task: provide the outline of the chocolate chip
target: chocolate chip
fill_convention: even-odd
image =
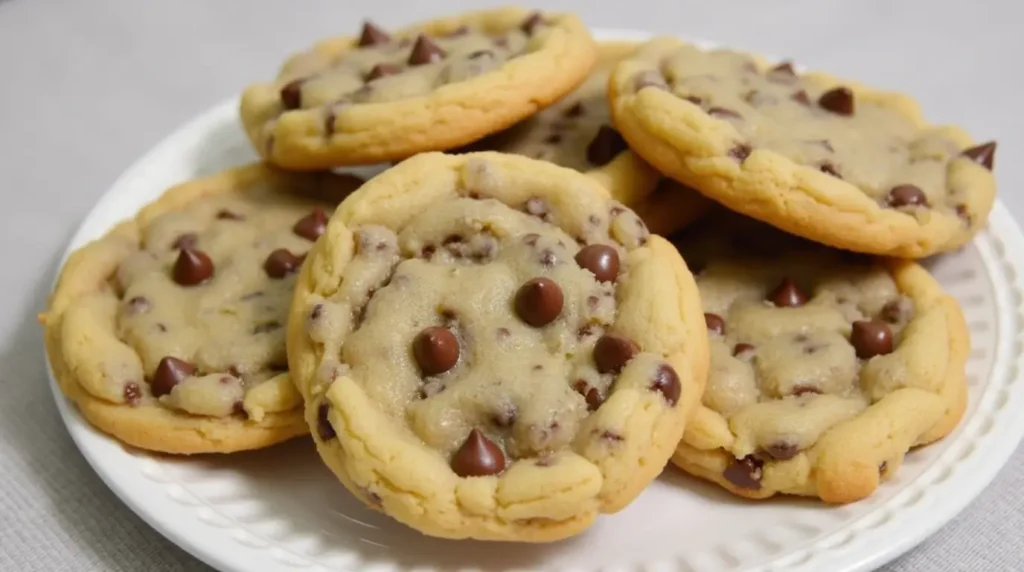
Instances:
[[[869,359],[874,356],[887,354],[893,352],[893,333],[887,324],[877,321],[855,321],[852,325],[850,340],[856,351],[857,356],[862,359]]]
[[[560,314],[563,308],[564,298],[561,288],[553,280],[542,277],[538,277],[528,281],[519,288],[515,297],[515,309],[518,316],[529,325],[536,327],[542,327],[554,321]]]
[[[732,356],[738,356],[745,353],[755,351],[755,346],[751,344],[742,342],[735,345],[732,351]]]
[[[902,321],[905,313],[904,306],[899,299],[898,299],[887,302],[882,308],[880,314],[883,320],[889,323],[894,324],[898,323]]]
[[[955,212],[959,218],[963,220],[968,227],[972,226],[973,220],[970,214],[967,205],[963,204],[957,204],[955,207]]]
[[[796,102],[806,106],[809,106],[811,103],[809,96],[805,90],[801,89],[791,95],[791,99]]]
[[[293,110],[301,108],[302,104],[301,89],[305,79],[297,79],[285,84],[280,91],[280,99],[285,110]]]
[[[748,455],[742,459],[737,459],[724,470],[723,477],[735,486],[742,489],[757,490],[761,488],[761,479],[763,475],[763,462],[752,455]]]
[[[654,87],[661,90],[668,90],[669,88],[668,84],[664,76],[658,72],[651,69],[638,73],[634,80],[634,85],[637,92],[641,91],[644,87]]]
[[[427,37],[426,35],[420,34],[417,39],[413,47],[407,62],[411,66],[415,66],[433,63],[440,61],[447,55],[445,51]]]
[[[891,206],[895,208],[910,206],[916,206],[929,207],[929,202],[927,196],[919,187],[909,184],[904,184],[893,187],[887,195],[887,203]]]
[[[532,35],[538,26],[542,25],[545,23],[542,15],[538,12],[534,12],[521,24],[520,28],[526,35]]]
[[[807,301],[807,297],[791,279],[787,277],[769,294],[768,299],[773,302],[776,307],[796,307],[804,305]]]
[[[748,145],[744,144],[740,144],[732,148],[728,153],[729,156],[733,158],[742,163],[749,156],[753,149]]]
[[[424,376],[430,376],[443,373],[454,367],[458,360],[460,353],[459,341],[449,329],[437,325],[423,329],[413,340],[413,354]]]
[[[887,462],[883,461],[878,467],[880,475],[884,475],[886,473],[887,469]]]
[[[835,166],[831,162],[825,161],[819,165],[819,170],[824,173],[825,173],[837,178],[842,178],[839,172]]]
[[[592,244],[581,249],[575,256],[575,260],[580,267],[590,271],[599,282],[615,282],[620,270],[620,262],[618,253],[614,247],[601,244]]]
[[[214,264],[208,255],[199,250],[183,249],[179,253],[173,268],[173,280],[178,284],[184,286],[191,286],[200,284],[210,279],[214,273]]]
[[[843,87],[838,87],[824,93],[818,100],[818,105],[822,108],[833,113],[844,116],[851,116],[854,112],[854,94],[849,88]]]
[[[369,21],[364,21],[360,37],[358,43],[358,47],[364,47],[387,43],[391,41],[391,37],[386,32]]]
[[[427,245],[422,248],[420,254],[422,258],[430,259],[436,251],[436,247],[432,245]]]
[[[127,301],[127,309],[129,314],[134,315],[146,312],[151,306],[149,299],[142,296],[136,296]]]
[[[796,444],[784,441],[780,441],[764,447],[764,452],[773,459],[782,461],[792,459],[799,452],[799,448]]]
[[[365,77],[365,81],[370,82],[385,77],[395,75],[401,73],[401,68],[395,64],[383,63],[379,63],[373,67],[369,73]]]
[[[585,393],[585,401],[588,407],[588,411],[592,412],[597,410],[604,402],[604,398],[596,387],[592,387]]]
[[[538,197],[534,197],[527,200],[524,206],[524,210],[528,213],[541,219],[547,221],[549,214],[549,209],[547,203],[542,199]],[[533,236],[534,232],[526,236],[528,237]]]
[[[619,442],[624,441],[624,437],[620,434],[614,431],[609,430],[605,430],[600,432],[600,438],[603,440],[613,442]],[[597,433],[597,430],[594,430],[594,433]]]
[[[477,429],[473,429],[466,440],[455,453],[450,464],[453,471],[461,477],[486,476],[500,474],[505,468],[506,460],[501,448]]]
[[[704,313],[704,317],[708,331],[718,335],[725,335],[725,320],[719,315],[712,313]]]
[[[575,118],[580,116],[583,114],[584,110],[582,102],[577,102],[563,112],[563,116],[567,118]]]
[[[815,395],[823,393],[818,387],[811,385],[798,384],[794,386],[791,391],[791,394],[798,397],[807,394],[811,394]]]
[[[276,249],[269,254],[264,263],[263,267],[267,275],[276,279],[280,279],[298,270],[302,263],[304,256],[296,256],[286,249]]]
[[[586,152],[588,161],[597,166],[603,166],[610,162],[620,153],[628,148],[627,144],[620,134],[614,129],[607,125],[602,125],[592,140],[588,145]]]
[[[559,144],[562,140],[562,134],[554,133],[547,136],[544,140],[545,144],[555,145]]]
[[[236,220],[234,221],[244,220],[245,217],[232,211],[225,209],[220,209],[215,216],[217,219],[222,220]]]
[[[139,385],[134,382],[129,382],[125,384],[123,391],[123,398],[126,403],[131,406],[135,406],[141,401],[142,395],[142,391]]]
[[[325,232],[328,219],[326,212],[321,207],[316,207],[307,215],[297,221],[293,227],[293,232],[297,235],[311,241],[315,241]]]
[[[318,429],[318,435],[322,441],[327,441],[336,437],[336,432],[328,418],[330,406],[326,401],[320,404],[317,409]]]
[[[593,356],[598,372],[605,374],[610,373],[618,374],[622,369],[639,351],[638,346],[630,339],[614,334],[604,334],[595,344]]]
[[[697,96],[693,95],[688,95],[682,98],[692,103],[695,105],[700,106],[703,104],[703,99]]]
[[[253,334],[256,335],[260,334],[267,333],[280,329],[282,326],[279,321],[269,321],[260,323],[254,326],[253,330]]]
[[[180,250],[189,249],[194,249],[198,239],[197,233],[183,233],[176,238],[172,244],[172,248]]]
[[[742,119],[742,116],[737,112],[733,110],[725,108],[719,107],[712,107],[706,112],[711,116],[723,119]]]
[[[675,370],[670,366],[666,364],[660,364],[655,372],[651,387],[650,385],[651,390],[660,392],[667,402],[669,406],[675,406],[679,399],[681,392],[681,383]]]
[[[171,356],[165,356],[159,363],[150,382],[150,387],[154,396],[158,397],[169,394],[176,385],[191,375],[195,373],[196,369],[192,364]]]
[[[797,75],[791,62],[785,61],[770,69],[767,75],[768,79],[771,81],[779,83],[790,83],[797,79]]]
[[[962,155],[985,167],[987,169],[991,171],[994,166],[994,155],[997,145],[996,141],[991,141],[967,149],[962,152]]]

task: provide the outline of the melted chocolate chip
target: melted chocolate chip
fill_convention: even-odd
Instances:
[[[762,487],[760,482],[763,475],[763,462],[752,455],[748,455],[742,459],[737,459],[724,470],[723,475],[724,478],[738,488],[752,490],[758,490]]]
[[[364,21],[360,37],[358,43],[358,47],[367,47],[390,42],[391,38],[386,32],[369,21]]]
[[[505,468],[506,460],[501,448],[477,429],[473,429],[466,440],[455,453],[451,461],[451,468],[459,477],[486,476],[500,474]]]
[[[280,91],[280,99],[285,110],[293,110],[301,108],[302,104],[301,89],[305,79],[297,79],[285,84]]]
[[[732,355],[737,357],[744,353],[751,352],[755,351],[755,346],[751,344],[742,342],[735,345],[732,351]]]
[[[662,394],[669,406],[675,406],[679,399],[681,392],[681,383],[675,370],[670,366],[666,364],[660,364],[655,372],[652,383],[651,390],[659,392]]]
[[[520,29],[527,35],[531,35],[534,33],[538,26],[545,24],[543,16],[538,12],[534,12],[528,16],[526,20],[520,25]]]
[[[592,244],[581,249],[575,256],[575,260],[580,267],[590,271],[599,282],[614,282],[619,274],[620,264],[618,252],[611,246],[600,244]]]
[[[286,249],[276,249],[269,254],[264,263],[263,267],[267,275],[272,278],[279,279],[283,278],[299,269],[305,257],[304,256],[296,256]]]
[[[791,62],[786,61],[781,63],[770,69],[767,75],[769,80],[778,83],[791,83],[796,80],[797,75]]]
[[[838,115],[847,116],[853,115],[855,109],[853,92],[849,88],[843,87],[838,87],[824,93],[818,100],[818,105],[822,108]]]
[[[554,133],[547,136],[544,140],[545,144],[555,145],[559,144],[562,140],[562,134]]]
[[[707,330],[712,333],[719,335],[725,335],[725,320],[719,315],[712,313],[704,313],[704,317],[706,324]]]
[[[856,351],[857,358],[866,359],[879,355],[884,355],[892,352],[894,343],[891,329],[884,323],[877,321],[857,321],[852,324],[850,340]]]
[[[985,167],[987,169],[991,171],[994,166],[994,155],[997,145],[996,141],[991,141],[967,149],[962,152],[962,155]]]
[[[173,248],[178,250],[191,249],[195,248],[198,238],[197,233],[183,233],[176,238],[172,244]]]
[[[293,232],[297,235],[311,241],[315,241],[325,232],[328,219],[326,212],[322,208],[316,207],[310,213],[297,221],[293,227]]]
[[[768,298],[776,307],[796,307],[804,305],[807,301],[807,296],[791,279],[787,277],[769,294]]]
[[[799,451],[799,447],[794,443],[784,441],[780,441],[764,447],[764,452],[773,459],[782,461],[792,459]]]
[[[208,255],[201,251],[189,249],[182,249],[179,254],[173,268],[173,280],[178,284],[184,286],[191,286],[200,284],[210,279],[214,273],[214,264]]]
[[[841,179],[841,175],[835,165],[827,161],[823,161],[819,166],[819,170],[822,172]]]
[[[320,404],[317,409],[318,429],[318,435],[322,441],[327,441],[336,437],[336,432],[330,422],[328,417],[330,408],[329,404],[325,401]]]
[[[596,411],[604,402],[604,398],[596,387],[592,387],[585,394],[584,398],[590,412]]]
[[[162,358],[157,367],[150,382],[150,387],[154,396],[159,397],[169,394],[176,385],[191,375],[195,373],[196,369],[192,364],[171,356],[167,356]]]
[[[237,221],[244,220],[245,217],[232,211],[225,209],[220,209],[215,216],[218,220],[232,220]]]
[[[798,103],[806,106],[810,106],[811,101],[809,96],[805,90],[802,89],[790,95],[792,100]]]
[[[887,197],[887,203],[894,208],[898,208],[910,206],[920,206],[925,207],[929,206],[929,202],[925,193],[918,186],[907,184],[899,185],[891,189]]]
[[[401,73],[401,68],[395,64],[381,63],[374,66],[371,70],[365,77],[365,81],[370,82],[385,77],[395,75]]]
[[[742,116],[737,112],[730,109],[719,107],[712,107],[706,112],[711,116],[722,119],[742,119]]]
[[[817,395],[822,393],[818,387],[811,385],[799,384],[792,387],[791,394],[798,397],[807,394]]]
[[[882,319],[891,324],[897,324],[903,320],[905,312],[903,305],[899,299],[896,299],[886,303],[882,308],[880,315]]]
[[[593,357],[598,371],[603,374],[610,373],[618,374],[622,369],[639,351],[638,346],[630,339],[614,334],[605,334],[596,342],[593,353]]]
[[[414,338],[412,346],[414,357],[424,376],[437,375],[448,371],[457,363],[460,353],[460,347],[457,339],[448,328],[433,326],[423,330]]]
[[[609,430],[605,430],[600,432],[599,436],[603,440],[611,442],[620,442],[626,439],[620,434],[614,431]],[[594,429],[595,433],[598,431]]]
[[[129,382],[125,384],[123,391],[123,398],[126,403],[131,406],[135,406],[141,401],[142,395],[142,391],[139,385],[134,382]]]
[[[742,163],[744,161],[748,158],[752,150],[750,146],[745,144],[741,144],[732,148],[728,153],[729,156],[733,158]]]
[[[554,321],[561,313],[564,302],[564,298],[561,288],[551,279],[540,277],[529,280],[520,287],[515,297],[515,309],[518,316],[529,325],[536,327],[542,327]]]
[[[410,66],[415,66],[433,63],[440,61],[446,57],[446,52],[424,34],[418,36],[407,61]]]
[[[703,99],[697,96],[693,95],[688,95],[682,98],[683,99],[700,107],[703,103]]]
[[[969,213],[967,205],[963,204],[957,204],[954,209],[957,216],[969,227],[973,224],[973,219]]]
[[[577,118],[583,114],[584,110],[582,102],[577,102],[563,112],[563,116],[567,118]]]
[[[592,140],[588,145],[587,150],[587,160],[592,164],[596,166],[603,166],[610,162],[620,153],[628,148],[627,144],[620,134],[614,129],[607,125],[602,125]]]

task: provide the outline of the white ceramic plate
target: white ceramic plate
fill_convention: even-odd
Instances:
[[[560,543],[540,546],[443,541],[424,537],[360,505],[322,465],[309,441],[302,439],[269,450],[230,456],[181,459],[130,451],[91,428],[51,382],[63,419],[84,456],[112,490],[155,529],[202,560],[224,571],[379,571],[465,569],[628,570],[691,572],[750,571],[814,571],[847,572],[872,569],[905,552],[952,518],[991,481],[1024,434],[1024,383],[1020,378],[1022,355],[1022,261],[1006,254],[1024,252],[1024,238],[1005,208],[997,203],[988,230],[959,252],[938,258],[929,265],[940,281],[965,307],[974,349],[968,363],[970,402],[964,423],[942,443],[911,453],[896,478],[865,501],[837,508],[794,498],[747,503],[670,468],[622,513],[603,517],[586,534]],[[99,236],[173,184],[255,159],[237,121],[235,101],[226,102],[184,126],[130,168],[93,209],[68,247],[70,251]],[[643,38],[643,34],[608,31],[602,37]]]

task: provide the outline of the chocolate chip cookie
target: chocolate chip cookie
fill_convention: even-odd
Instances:
[[[284,174],[256,164],[173,187],[134,218],[72,254],[65,265],[43,316],[48,357],[59,386],[94,426],[128,444],[145,449],[171,453],[229,452],[264,447],[306,432],[300,396],[289,379],[285,349],[285,322],[296,274],[310,245],[322,234],[335,202],[360,184],[350,176]]]
[[[879,91],[819,73],[798,74],[790,63],[771,66],[754,56],[726,50],[705,51],[672,39],[655,39],[617,66],[609,86],[615,123],[632,148],[655,167],[728,207],[787,231],[832,246],[865,253],[916,258],[956,248],[969,240],[985,223],[995,197],[994,142],[977,145],[960,129],[927,125],[915,101],[900,94]]]
[[[596,59],[596,47],[586,27],[572,14],[533,13],[515,8],[503,8],[437,20],[392,33],[366,22],[359,36],[329,39],[287,60],[274,83],[253,85],[244,91],[241,102],[241,119],[256,150],[268,161],[287,168],[307,170],[399,160],[420,152],[456,148],[511,126],[568,93],[583,81]]]
[[[371,506],[424,533],[441,537],[548,542],[583,531],[600,513],[620,510],[659,474],[675,448],[690,410],[698,403],[707,369],[707,341],[696,288],[683,260],[667,241],[650,233],[634,213],[608,197],[606,190],[588,176],[527,157],[494,153],[434,154],[417,155],[373,179],[340,206],[300,274],[288,326],[289,360],[320,455],[349,490]]]
[[[965,363],[970,344],[960,307],[923,268],[911,262],[882,259],[831,250],[791,236],[754,221],[730,214],[703,220],[676,240],[687,261],[700,271],[697,277],[711,349],[711,365],[702,404],[695,413],[672,460],[681,468],[747,498],[765,498],[779,493],[819,497],[831,503],[851,502],[869,496],[882,480],[896,472],[909,449],[932,442],[948,434],[960,420],[966,405]]]

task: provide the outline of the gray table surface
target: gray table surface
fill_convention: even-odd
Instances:
[[[33,316],[42,308],[57,260],[82,217],[125,167],[180,124],[254,80],[272,75],[282,57],[319,37],[352,32],[364,15],[390,27],[437,14],[499,3],[467,0],[265,1],[0,0],[0,279],[0,546],[0,570],[135,571],[208,570],[205,566],[158,535],[118,501],[86,464],[61,425],[46,383],[40,330]],[[979,138],[999,139],[998,172],[1002,197],[1020,221],[1024,213],[1024,197],[1018,192],[1024,173],[1018,161],[1024,136],[1022,105],[1024,36],[1018,31],[1024,5],[1013,1],[799,0],[708,2],[551,0],[543,7],[578,11],[593,26],[624,27],[699,37],[797,60],[807,65],[918,95],[934,120],[965,124]],[[956,519],[923,544],[885,569],[891,571],[1024,570],[1024,451],[1020,450],[980,497]]]

